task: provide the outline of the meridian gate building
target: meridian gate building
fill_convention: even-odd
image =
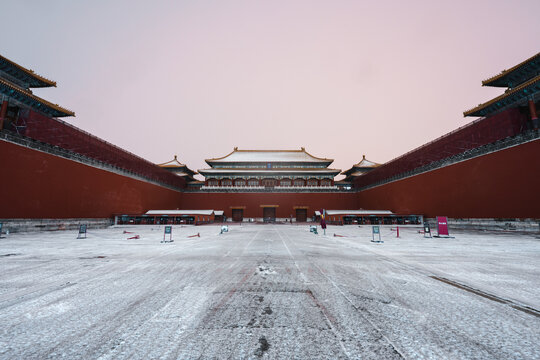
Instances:
[[[500,221],[511,219],[540,219],[540,192],[538,188],[540,173],[540,133],[537,113],[540,97],[540,53],[484,81],[482,85],[507,88],[502,95],[463,113],[476,118],[468,124],[383,164],[379,164],[363,159],[341,174],[346,176],[344,180],[334,181],[340,170],[329,168],[333,160],[313,156],[304,150],[235,150],[226,156],[206,160],[210,168],[199,170],[205,181],[195,180],[196,173],[177,160],[157,165],[88,133],[61,119],[75,116],[73,112],[34,95],[31,88],[54,87],[56,83],[0,55],[0,169],[2,176],[0,187],[0,222],[9,223],[24,219],[56,219],[62,223],[65,219],[108,220],[118,214],[145,214],[150,210],[163,209],[184,214],[205,216],[204,209],[220,210],[219,214],[207,215],[206,221],[216,215],[240,221],[252,218],[272,220],[277,219],[293,219],[300,221],[314,217],[318,210],[354,210],[354,215],[364,214],[369,209],[383,213],[423,215],[427,217],[445,215],[451,218],[491,218]],[[349,151],[362,152],[351,143]]]

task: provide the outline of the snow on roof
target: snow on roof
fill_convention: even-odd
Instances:
[[[366,171],[357,171],[353,173],[352,172],[351,176],[360,176],[365,174],[366,173],[368,172]]]
[[[269,174],[284,173],[300,174],[309,173],[334,173],[339,172],[342,170],[336,169],[321,168],[299,169],[288,169],[290,168],[284,169],[275,168],[269,169],[247,169],[229,168],[225,169],[221,168],[217,169],[212,168],[210,169],[199,169],[198,172],[204,175],[205,173],[212,174],[238,173],[249,173],[247,174],[256,173],[265,173]]]
[[[326,214],[329,215],[390,215],[394,214],[392,211],[388,210],[326,210]]]
[[[231,153],[223,157],[218,158],[206,159],[206,162],[329,162],[333,162],[333,159],[319,158],[307,153],[303,147],[299,150],[239,150],[236,146]]]
[[[214,212],[214,210],[150,210],[146,212],[146,215],[212,215]]]
[[[365,155],[363,155],[363,159],[358,163],[353,166],[356,167],[377,167],[381,165],[381,164],[376,163],[368,160],[365,158]]]
[[[222,216],[224,213],[224,211],[222,210],[215,210],[214,213],[216,216]]]

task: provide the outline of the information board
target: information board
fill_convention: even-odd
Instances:
[[[165,226],[164,229],[164,236],[162,241],[161,241],[162,243],[167,242],[173,242],[172,237],[172,226]],[[166,235],[169,235],[169,240],[166,240]]]
[[[78,239],[85,238],[86,238],[87,229],[87,225],[85,224],[81,224],[79,227]]]
[[[376,242],[378,243],[382,242],[381,237],[380,231],[380,227],[378,226],[372,226],[372,242]]]

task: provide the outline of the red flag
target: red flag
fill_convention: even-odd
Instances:
[[[322,229],[326,229],[325,214],[325,213],[322,208],[320,211],[321,216],[320,214],[320,218],[321,218],[320,224]]]

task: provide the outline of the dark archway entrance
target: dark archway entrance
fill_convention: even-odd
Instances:
[[[264,222],[274,222],[276,218],[276,208],[274,207],[263,207],[263,218]]]
[[[307,209],[296,208],[296,222],[306,222],[307,220]]]
[[[242,222],[243,220],[243,209],[232,209],[232,220],[235,222]]]

